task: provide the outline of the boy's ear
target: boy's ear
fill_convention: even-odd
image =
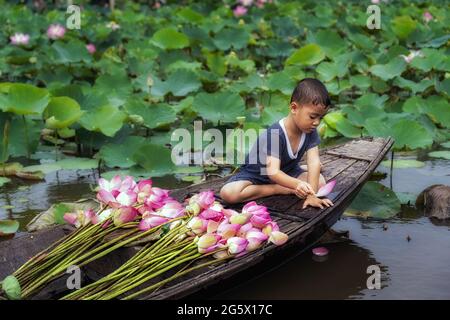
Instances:
[[[291,102],[290,105],[290,111],[294,113],[298,111],[300,108],[299,104],[296,102]]]

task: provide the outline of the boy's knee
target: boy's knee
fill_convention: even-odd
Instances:
[[[220,196],[222,199],[223,200],[228,203],[238,203],[239,201],[239,195],[231,189],[229,187],[228,189],[226,185],[222,187],[220,191]]]

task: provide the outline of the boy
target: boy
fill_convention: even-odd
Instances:
[[[305,78],[298,83],[293,92],[290,103],[290,111],[288,116],[271,125],[264,134],[260,135],[247,156],[244,164],[236,175],[232,176],[222,188],[220,194],[223,200],[230,203],[238,203],[276,194],[295,194],[301,198],[305,199],[303,209],[308,205],[321,208],[334,205],[329,199],[321,199],[315,196],[319,188],[325,184],[325,179],[320,173],[321,165],[319,155],[318,146],[320,139],[316,129],[320,121],[330,108],[330,98],[324,85],[317,79]],[[307,171],[303,171],[298,164],[305,152],[306,153],[307,165]]]

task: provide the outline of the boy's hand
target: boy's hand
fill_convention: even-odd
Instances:
[[[315,193],[310,184],[306,182],[302,181],[300,181],[297,186],[295,190],[296,195],[302,198],[304,198],[308,196],[309,195],[315,195]]]
[[[308,205],[322,209],[325,207],[323,206],[329,207],[334,205],[331,200],[324,198],[325,199],[321,199],[315,196],[308,196],[305,200],[302,209],[306,208]]]

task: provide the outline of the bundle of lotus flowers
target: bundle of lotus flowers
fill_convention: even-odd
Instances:
[[[276,223],[272,221],[266,207],[250,202],[244,206],[240,213],[231,209],[226,209],[215,200],[213,192],[207,191],[196,194],[182,204],[169,196],[169,191],[153,186],[151,179],[135,182],[132,177],[127,177],[123,181],[118,175],[110,181],[100,178],[97,196],[101,206],[98,211],[88,210],[64,214],[65,221],[76,227],[75,231],[32,258],[2,282],[3,291],[9,299],[29,298],[52,281],[64,274],[69,267],[74,265],[81,267],[112,252],[117,249],[144,239],[157,241],[147,242],[137,254],[112,273],[97,281],[67,295],[62,299],[112,299],[120,296],[126,299],[131,299],[155,289],[180,276],[199,268],[235,257],[239,257],[258,248],[269,241],[279,246],[287,241],[287,235],[280,232]],[[163,280],[150,285],[139,291],[134,290],[139,286],[161,275],[167,277]],[[176,274],[166,276],[177,267],[183,267]],[[205,261],[201,259],[209,256],[213,258]]]
[[[137,183],[130,177],[126,177],[123,181],[118,175],[110,181],[103,179],[99,179],[97,198],[101,204],[98,211],[90,210],[64,214],[65,221],[75,226],[76,230],[33,257],[13,273],[2,281],[3,294],[12,299],[29,298],[52,281],[64,274],[68,267],[75,265],[80,267],[102,257],[119,248],[142,239],[147,238],[159,230],[164,222],[175,221],[184,216],[185,212],[184,206],[169,196],[169,191],[152,186],[152,180],[142,180]]]
[[[186,207],[186,216],[179,220],[171,223],[165,222],[169,227],[167,232],[156,242],[145,246],[133,257],[120,267],[110,274],[99,280],[67,295],[62,299],[111,299],[119,297],[126,299],[132,299],[153,291],[176,278],[198,269],[212,264],[216,264],[231,258],[237,258],[259,248],[269,241],[279,246],[287,241],[287,235],[279,231],[277,224],[271,219],[266,207],[258,205],[254,202],[250,202],[245,205],[240,213],[231,209],[224,209],[220,203],[215,201],[213,192],[205,191],[191,197]],[[151,283],[157,276],[163,276],[163,280]],[[144,289],[136,290],[140,285],[144,285]]]

